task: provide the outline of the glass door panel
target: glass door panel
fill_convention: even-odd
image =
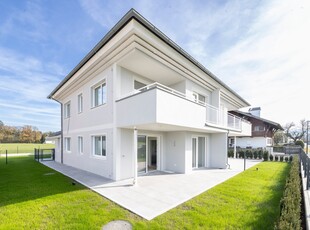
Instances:
[[[197,159],[196,161],[197,157],[196,159],[197,151],[197,140],[196,138],[192,138],[192,167],[195,168],[197,167],[197,163],[196,165]]]
[[[138,139],[138,144],[137,142],[138,151],[137,158],[138,156],[137,162],[138,160],[138,172],[141,173],[145,173],[146,171],[146,153],[147,155],[146,148],[146,136],[140,136],[139,134]]]
[[[206,153],[205,148],[205,137],[198,137],[198,167],[205,167],[205,151]]]

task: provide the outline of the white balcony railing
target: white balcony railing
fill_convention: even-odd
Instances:
[[[230,128],[234,129],[241,130],[241,118],[238,117],[229,113],[228,114],[228,121],[227,126]]]
[[[242,128],[242,120],[241,118],[236,116],[229,113],[223,109],[220,109],[204,102],[198,101],[191,97],[190,97],[183,93],[171,88],[156,82],[155,82],[132,92],[122,98],[121,100],[128,97],[156,88],[177,96],[196,103],[198,104],[206,107],[206,121],[207,123],[218,126],[230,129],[241,130]]]
[[[229,113],[228,113],[222,109],[222,110],[211,105],[207,104],[206,107],[206,119],[207,123],[209,123],[215,125],[229,128],[239,130],[241,130],[241,118],[240,118]]]

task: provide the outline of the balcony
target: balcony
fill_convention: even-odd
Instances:
[[[251,124],[247,123],[240,118],[226,112],[206,103],[195,100],[178,91],[158,83],[153,83],[131,93],[118,100],[116,104],[117,108],[117,125],[120,127],[133,127],[142,126],[139,128],[144,128],[151,127],[153,124],[154,129],[158,128],[158,124],[170,126],[170,128],[177,127],[186,127],[187,130],[194,129],[220,131],[232,130],[237,133],[247,135],[251,135]],[[249,132],[244,134],[243,130]]]

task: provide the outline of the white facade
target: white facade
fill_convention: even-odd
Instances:
[[[272,145],[272,138],[268,137],[238,137],[236,143],[237,141],[236,146],[238,146],[242,148],[250,147],[255,148],[262,148],[271,147]]]
[[[202,167],[213,168],[226,168],[227,158],[227,136],[242,136],[251,135],[251,124],[231,115],[226,111],[238,109],[249,105],[245,101],[229,89],[170,46],[153,32],[147,29],[145,24],[139,22],[134,18],[141,17],[132,11],[135,16],[127,21],[123,20],[119,22],[121,29],[115,34],[82,65],[79,69],[57,87],[49,97],[61,103],[63,107],[62,124],[63,151],[56,151],[56,161],[110,178],[114,180],[120,180],[134,177],[136,172],[145,173],[151,170],[159,170],[183,173],[190,173],[193,169]]]

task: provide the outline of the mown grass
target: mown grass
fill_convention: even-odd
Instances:
[[[56,146],[53,144],[47,144],[29,143],[3,143],[5,144],[0,144],[0,154],[5,154],[6,150],[8,150],[8,153],[34,153],[34,148],[47,149],[53,148]]]
[[[0,158],[0,229],[99,229],[103,224],[115,219],[136,219],[135,215],[104,198],[89,190],[80,184],[72,185],[72,180],[44,166],[28,157],[19,157],[17,158],[11,158],[8,165],[5,165],[4,160]]]
[[[158,228],[163,229],[167,228],[172,229],[177,229],[181,227],[183,229],[274,229],[274,225],[279,217],[280,211],[279,203],[283,193],[286,177],[289,171],[289,164],[281,162],[264,162],[234,177],[181,205],[158,217],[149,223],[138,223],[139,229]]]
[[[279,216],[279,205],[289,167],[289,163],[271,162],[264,162],[255,167],[250,169],[167,212],[150,221],[145,220],[78,184],[72,185],[70,179],[32,160],[32,158],[20,157],[11,160],[7,166],[1,158],[0,160],[0,229],[99,229],[110,221],[119,219],[127,220],[133,224],[134,229],[272,229]],[[254,169],[258,167],[258,172]]]

